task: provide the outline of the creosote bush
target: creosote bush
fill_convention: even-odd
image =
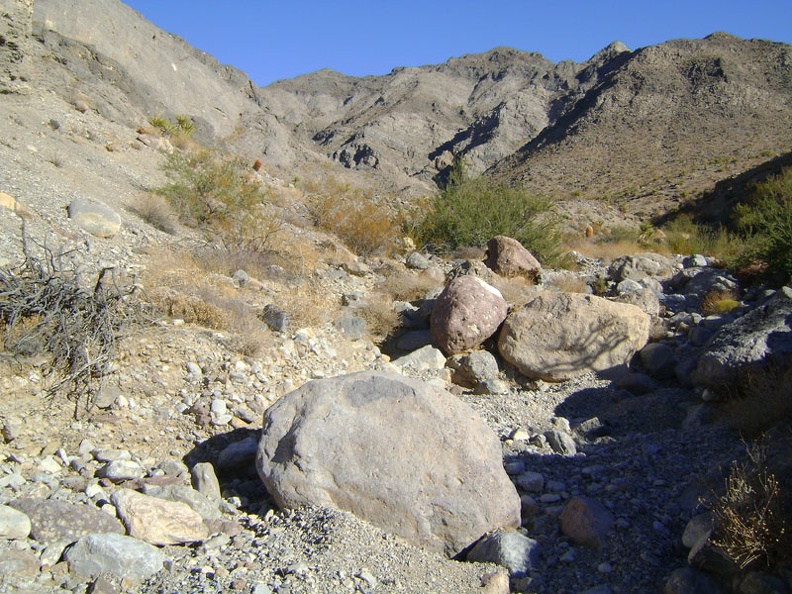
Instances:
[[[734,266],[744,254],[746,247],[745,243],[740,236],[722,227],[715,228],[695,223],[690,216],[680,216],[666,225],[663,229],[666,237],[665,245],[672,253],[683,254],[700,254],[715,257],[728,267]]]
[[[313,222],[318,228],[336,235],[353,252],[361,256],[388,255],[394,251],[398,245],[401,234],[401,215],[389,202],[387,198],[373,195],[362,188],[343,183],[333,178],[329,178],[320,184],[312,184],[313,191],[308,195],[307,203]]]
[[[736,207],[735,215],[738,226],[748,237],[747,259],[757,259],[767,264],[769,274],[775,276],[780,283],[787,282],[792,276],[792,168],[786,168],[778,175],[770,178],[758,185],[747,202]]]
[[[459,161],[451,172],[447,185],[436,194],[430,202],[425,218],[416,230],[419,241],[424,244],[452,250],[464,246],[484,246],[489,239],[498,235],[506,235],[519,241],[545,265],[554,265],[560,255],[560,237],[557,218],[552,209],[553,203],[550,199],[529,194],[523,190],[482,177],[469,178],[465,174],[464,165]]]
[[[169,183],[155,191],[166,198],[184,224],[204,230],[213,241],[230,249],[263,249],[267,243],[281,228],[281,220],[268,211],[270,197],[260,184],[249,179],[241,162],[204,149],[192,151],[177,151],[168,156],[164,166]]]

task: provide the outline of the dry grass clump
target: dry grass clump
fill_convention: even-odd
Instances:
[[[785,509],[784,499],[775,475],[767,466],[765,452],[759,446],[749,450],[749,459],[743,463],[734,463],[726,480],[724,492],[710,504],[719,522],[719,529],[713,543],[741,568],[772,569],[792,563],[792,518],[789,509]]]
[[[159,230],[172,235],[176,233],[176,225],[177,215],[166,200],[161,196],[153,194],[148,194],[136,205],[129,209],[136,214],[144,221]]]
[[[708,315],[728,313],[740,304],[738,292],[732,289],[716,289],[706,292],[702,298],[700,308],[702,315]]]
[[[542,289],[531,280],[524,277],[516,277],[506,278],[495,275],[493,279],[493,286],[500,291],[505,300],[512,306],[520,306],[532,300]]]
[[[189,323],[227,332],[231,335],[231,346],[243,354],[252,356],[271,343],[271,334],[264,323],[256,315],[255,309],[246,303],[226,274],[220,274],[205,267],[206,260],[188,251],[162,250],[154,255],[143,279],[146,287],[145,293],[152,305],[165,315]]]
[[[430,275],[423,272],[416,272],[402,269],[386,276],[385,280],[379,287],[379,291],[389,297],[391,301],[407,301],[409,302],[424,299],[434,289],[441,288],[444,284],[444,280],[434,278]]]
[[[318,228],[334,234],[340,239],[355,253],[362,256],[389,255],[398,248],[401,235],[401,216],[387,199],[372,194],[364,189],[339,182],[330,177],[317,191],[308,196],[307,203],[313,222]]]
[[[356,311],[365,322],[367,330],[375,342],[383,343],[398,329],[400,324],[399,315],[393,308],[393,301],[390,295],[374,294],[371,295],[366,305]]]
[[[552,290],[571,293],[588,293],[589,289],[585,279],[572,272],[564,271],[552,275],[547,284],[546,287]]]

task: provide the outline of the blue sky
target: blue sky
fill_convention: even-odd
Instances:
[[[528,0],[364,0],[225,0],[123,0],[160,28],[183,37],[193,46],[215,56],[222,63],[240,68],[259,86],[325,68],[356,76],[388,74],[394,67],[439,64],[452,57],[481,52],[500,46],[538,52],[554,62],[570,59],[580,63],[616,39],[633,49],[677,38],[700,38],[719,30],[745,38],[759,38],[792,43],[792,0],[558,0],[551,2]]]

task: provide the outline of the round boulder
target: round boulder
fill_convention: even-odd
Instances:
[[[645,345],[649,336],[649,318],[645,312],[633,305],[617,303],[591,295],[547,292],[540,295],[510,314],[504,323],[497,343],[501,355],[527,377],[549,381],[563,381],[589,371],[603,371],[627,364],[636,351]]]
[[[476,276],[464,275],[451,280],[435,301],[431,316],[431,333],[434,344],[448,354],[452,355],[476,348],[496,332],[508,313],[508,304],[498,290]]]
[[[454,556],[488,532],[501,528],[517,528],[520,523],[520,499],[503,468],[500,443],[497,437],[471,408],[440,388],[393,373],[367,371],[311,382],[283,397],[267,410],[256,462],[257,470],[270,494],[281,508],[317,505],[345,510],[416,545]]]

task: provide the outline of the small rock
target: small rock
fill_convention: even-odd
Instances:
[[[215,501],[220,501],[222,496],[220,486],[212,464],[208,462],[202,462],[196,464],[191,471],[192,483],[195,489],[209,499]]]
[[[613,523],[613,518],[610,512],[599,502],[591,498],[573,497],[565,507],[559,518],[562,532],[578,544],[599,549],[605,545],[606,539]]]
[[[129,535],[155,545],[189,543],[204,540],[208,535],[208,531],[200,515],[184,503],[167,501],[152,497],[127,489],[120,489],[111,496],[111,500],[126,528]]]
[[[537,566],[539,559],[539,543],[515,531],[499,531],[487,535],[476,543],[467,555],[467,561],[490,562],[507,567],[512,577],[524,577]]]
[[[114,460],[109,462],[103,467],[98,470],[96,474],[99,478],[106,478],[114,482],[119,483],[128,480],[132,480],[141,478],[145,476],[145,469],[136,462],[129,460]]]
[[[161,550],[152,545],[132,537],[115,534],[90,534],[81,538],[72,546],[65,551],[64,556],[69,565],[70,571],[78,575],[88,577],[104,574],[120,578],[127,578],[138,581],[149,578],[162,568],[166,558]]]
[[[25,539],[29,536],[31,529],[31,522],[27,515],[22,512],[5,505],[0,505],[0,539],[7,539],[12,540]]]

